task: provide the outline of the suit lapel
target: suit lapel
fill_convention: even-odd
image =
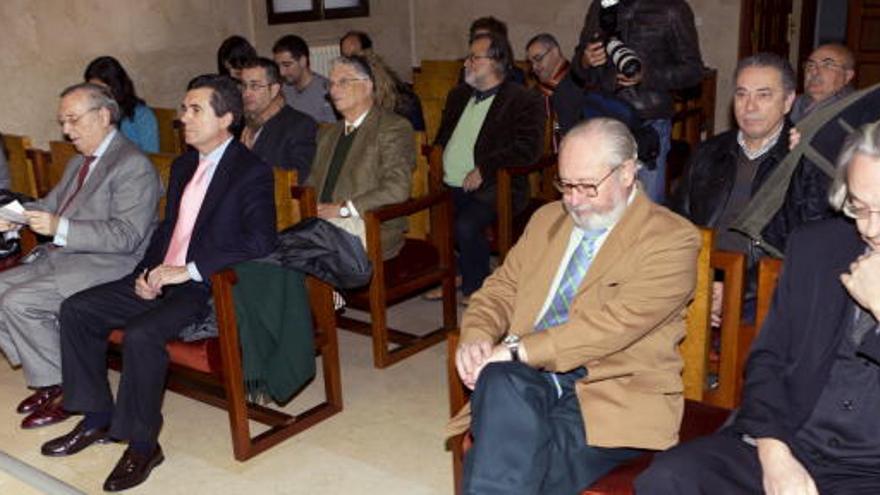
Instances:
[[[530,332],[534,330],[534,324],[546,300],[561,260],[567,248],[575,225],[559,201],[560,214],[553,221],[546,244],[544,239],[539,239],[541,246],[534,246],[533,252],[541,254],[539,259],[535,259],[533,266],[538,267],[536,272],[524,271],[529,274],[518,287],[517,306],[516,314],[524,318],[512,323],[512,328],[521,328],[523,332]]]
[[[625,255],[642,225],[647,221],[649,214],[650,202],[639,189],[632,203],[627,208],[623,216],[612,230],[592,262],[577,293],[585,291],[597,282],[606,271],[616,264],[621,257]]]
[[[328,136],[324,142],[324,146],[316,155],[315,163],[319,163],[323,165],[312,172],[315,175],[313,184],[315,184],[316,190],[316,195],[320,198],[325,186],[331,162],[340,138],[341,138],[344,128],[344,121],[338,121],[332,128],[326,131]]]
[[[209,184],[200,208],[193,228],[192,239],[195,239],[202,224],[208,220],[216,207],[222,200],[227,189],[231,174],[231,168],[239,162],[237,158],[240,152],[239,146],[244,146],[233,140],[226,149],[219,163]],[[253,164],[245,164],[245,166],[253,166]]]
[[[113,138],[105,151],[96,164],[92,164],[93,169],[81,189],[71,201],[66,210],[67,216],[73,214],[81,205],[89,200],[95,192],[103,183],[110,171],[121,159],[121,150],[122,144],[121,131],[116,131],[117,133]],[[76,178],[84,158],[81,158],[78,162],[75,173],[69,182],[64,201],[75,190],[77,180]]]

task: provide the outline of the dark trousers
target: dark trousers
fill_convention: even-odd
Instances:
[[[451,187],[454,206],[454,231],[456,246],[459,254],[458,261],[462,282],[461,290],[464,295],[470,295],[481,287],[484,280],[490,273],[490,246],[484,230],[496,220],[496,213],[494,205],[487,204],[475,197],[473,193],[466,192],[461,188]]]
[[[471,432],[475,443],[465,456],[463,486],[465,494],[513,494],[570,495],[579,493],[597,479],[622,462],[642,453],[639,449],[588,447],[579,404],[574,391],[574,382],[584,375],[584,371],[558,375],[563,394],[560,398],[550,375],[516,362],[490,363],[481,373],[471,399],[472,415]]]
[[[68,298],[61,306],[60,317],[64,406],[67,410],[81,412],[113,412],[110,436],[121,440],[155,442],[162,424],[161,407],[169,359],[165,346],[167,342],[177,337],[183,327],[205,316],[210,290],[205,284],[190,282],[164,288],[162,296],[153,300],[143,300],[134,291],[134,276],[97,286]],[[122,373],[115,407],[109,386],[106,363],[107,339],[111,330],[124,329]]]
[[[656,455],[650,467],[637,478],[635,486],[637,495],[691,495],[736,493],[741,494],[763,494],[762,472],[756,448],[742,441],[741,436],[730,430],[724,430],[718,433],[697,439]],[[797,447],[793,452],[810,474],[821,494],[864,495],[880,493],[880,474],[876,470],[864,469],[816,459],[798,453]]]

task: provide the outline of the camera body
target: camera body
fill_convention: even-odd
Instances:
[[[620,38],[618,27],[618,16],[619,0],[602,0],[599,16],[600,37],[604,42],[607,55],[618,72],[629,78],[634,77],[642,71],[642,61],[636,52],[624,44]]]

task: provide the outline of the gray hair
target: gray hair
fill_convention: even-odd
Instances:
[[[557,40],[552,34],[548,33],[539,33],[533,37],[527,42],[526,47],[527,51],[534,43],[539,43],[546,47],[551,48],[560,48]]]
[[[847,179],[848,168],[857,154],[880,159],[880,120],[862,126],[847,137],[839,155],[837,161],[834,180],[829,188],[828,199],[831,207],[838,211],[841,210],[848,194]]]
[[[772,68],[777,70],[780,74],[785,95],[789,95],[794,93],[796,89],[796,81],[793,69],[788,61],[775,53],[762,52],[742,59],[738,62],[733,75],[734,82],[738,80],[740,73],[747,68],[755,67]]]
[[[638,145],[635,138],[627,126],[622,122],[616,119],[605,117],[597,117],[582,122],[573,127],[565,136],[561,144],[560,149],[569,141],[578,138],[582,138],[595,132],[600,133],[603,137],[604,151],[612,168],[618,167],[628,160],[633,160],[638,170],[642,165],[638,158]]]
[[[334,59],[331,63],[331,68],[340,65],[344,65],[353,68],[358,75],[366,78],[375,84],[375,80],[373,72],[369,62],[367,59],[360,55],[353,55],[349,56],[341,56]]]
[[[108,88],[92,83],[84,82],[67,87],[61,92],[60,97],[63,98],[77,91],[83,91],[89,99],[89,104],[90,108],[97,109],[105,108],[109,111],[111,124],[116,125],[119,121],[121,117],[121,113],[119,105],[116,101]]]

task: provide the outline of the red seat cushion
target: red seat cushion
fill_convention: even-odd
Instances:
[[[192,342],[176,341],[169,342],[166,347],[172,365],[177,366],[219,376],[222,376],[221,361],[219,349],[219,340],[215,337]],[[123,330],[113,330],[108,339],[112,344],[121,345],[124,335]]]
[[[631,495],[633,491],[633,483],[636,477],[650,465],[654,453],[646,453],[616,468],[590,486],[582,495]],[[680,441],[684,442],[702,436],[708,435],[716,431],[724,422],[730,414],[729,410],[688,400],[685,404],[684,416],[680,433]]]

